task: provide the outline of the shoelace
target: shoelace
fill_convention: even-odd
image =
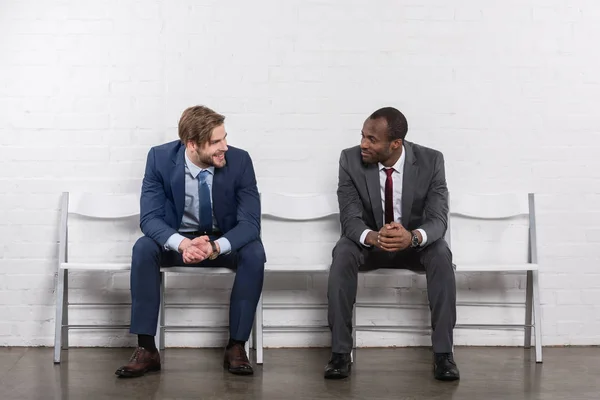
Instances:
[[[438,360],[446,360],[450,363],[454,365],[455,365],[454,359],[452,354],[442,354],[437,356],[438,358]]]
[[[142,351],[142,348],[138,347],[134,352],[129,361],[131,362],[133,361],[138,362]]]

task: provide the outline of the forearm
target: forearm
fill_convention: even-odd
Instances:
[[[161,218],[156,217],[154,218],[148,218],[142,219],[140,226],[142,233],[146,236],[151,238],[161,245],[166,245],[168,240],[178,231],[171,227]]]
[[[359,244],[364,244],[361,238],[363,238],[363,233],[366,237],[365,231],[370,231],[366,224],[361,220],[357,218],[353,218],[348,221],[341,220],[342,228],[342,235],[355,242]]]
[[[344,236],[358,244],[361,244],[361,236],[365,230],[370,229],[363,220],[363,204],[353,181],[346,168],[347,161],[343,152],[340,158],[338,181],[338,186],[337,193],[340,216],[340,222],[343,236]]]

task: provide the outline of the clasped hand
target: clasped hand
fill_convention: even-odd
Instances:
[[[377,235],[376,242],[372,244],[385,251],[394,252],[403,250],[409,247],[411,243],[412,233],[407,230],[398,222],[393,222],[384,225],[379,232],[371,232]]]
[[[185,238],[181,243],[179,247],[179,252],[182,254],[183,260],[185,264],[195,264],[201,262],[210,257],[213,252],[212,247],[209,242],[210,242],[209,236],[202,236],[192,239]]]

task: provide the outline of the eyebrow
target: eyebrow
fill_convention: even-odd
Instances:
[[[227,131],[225,135],[223,138],[222,138],[218,140],[211,140],[212,143],[216,143],[226,138],[228,134],[227,135]]]
[[[369,138],[376,139],[377,141],[377,137],[373,135],[367,135],[364,133],[365,132],[361,130],[361,134],[366,137]]]

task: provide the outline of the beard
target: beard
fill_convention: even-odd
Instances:
[[[217,168],[221,168],[226,165],[226,161],[225,157],[224,157],[225,152],[220,151],[213,153],[205,153],[197,151],[198,160],[203,164]],[[223,155],[222,159],[220,156]]]

